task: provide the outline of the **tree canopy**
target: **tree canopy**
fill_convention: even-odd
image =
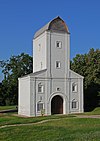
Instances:
[[[2,87],[0,89],[1,93],[0,94],[0,98],[1,100],[0,105],[4,104],[8,105],[12,105],[17,104],[18,94],[18,78],[30,73],[32,73],[33,66],[33,62],[31,61],[33,61],[32,57],[27,54],[21,53],[23,54],[21,54],[17,56],[12,56],[9,60],[5,61],[0,61],[0,66],[2,69],[2,71],[4,75],[4,80],[2,82]]]
[[[96,107],[99,106],[100,106],[100,50],[98,49],[94,50],[93,48],[86,54],[81,54],[83,55],[77,54],[76,56],[71,62],[71,69],[83,76],[84,76],[84,106],[86,111],[91,110]]]

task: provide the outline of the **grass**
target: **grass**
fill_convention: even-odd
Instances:
[[[92,112],[87,112],[84,114],[95,115],[100,115],[100,107],[95,108]]]
[[[100,115],[100,107],[95,108],[93,111],[90,112],[84,112],[84,113],[81,113],[81,115]],[[80,114],[79,114],[80,115]]]
[[[23,117],[19,117],[14,114],[10,113],[5,113],[7,114],[0,114],[0,126],[13,124],[34,123],[45,120],[49,120],[48,121],[43,123],[20,126],[12,127],[1,128],[0,131],[0,141],[23,141],[21,140],[30,141],[99,141],[100,139],[100,119],[84,118],[78,118],[73,115],[56,115],[40,117],[34,117],[29,118]],[[100,107],[98,108],[97,108],[93,111],[89,113],[83,113],[86,115],[92,115],[99,114],[100,112]],[[56,120],[57,119],[59,120]]]
[[[58,120],[49,121],[45,123],[34,125],[29,125],[23,126],[17,127],[19,126],[13,127],[9,127],[0,129],[0,141],[23,141],[21,140],[26,141],[99,141],[100,139],[100,119],[84,119],[74,118],[70,117],[72,118],[61,118]]]
[[[29,117],[31,118],[23,117],[18,117],[17,114],[14,115],[10,113],[9,114],[7,113],[5,114],[1,114],[0,117],[0,126],[6,125],[19,124],[23,124],[28,123],[26,124],[30,123],[34,123],[39,122],[44,120],[57,119],[68,118],[73,117],[75,116],[69,115],[59,115],[45,116],[41,117],[43,116],[39,117]]]
[[[12,109],[16,109],[16,106],[0,106],[0,110],[7,110]]]

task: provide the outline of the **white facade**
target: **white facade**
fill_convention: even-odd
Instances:
[[[19,78],[19,88],[18,113],[19,115],[32,116],[40,116],[42,112],[44,115],[59,114],[80,113],[84,112],[83,105],[83,77],[76,73],[71,70],[70,69],[70,34],[68,30],[68,28],[63,20],[59,17],[57,17],[42,28],[39,31],[38,30],[34,36],[33,43],[33,54],[34,58],[33,63],[33,73],[28,75],[21,78]]]

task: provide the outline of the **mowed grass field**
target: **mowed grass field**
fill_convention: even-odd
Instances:
[[[58,115],[39,117],[33,118],[19,117],[12,113],[13,114],[0,114],[0,141],[100,141],[100,119],[92,118],[77,118],[76,116],[68,115]],[[7,125],[17,125],[13,127],[12,126],[6,127],[1,127],[4,126]],[[100,108],[97,108],[98,110],[95,109],[96,112],[92,112],[97,114],[97,110],[99,112]],[[40,121],[43,121],[43,123],[41,122],[40,124]],[[26,124],[27,125],[22,125],[22,124]]]
[[[5,110],[14,109],[15,111],[16,107],[17,106],[0,106],[0,110]]]

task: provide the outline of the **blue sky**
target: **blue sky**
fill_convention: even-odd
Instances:
[[[59,16],[64,20],[69,28],[69,30],[71,34],[71,58],[75,57],[76,54],[83,54],[88,52],[90,48],[100,49],[100,0],[0,0],[0,60],[4,60],[8,59],[13,55],[17,55],[23,52],[32,55],[32,40],[35,32],[51,20],[56,17]]]

